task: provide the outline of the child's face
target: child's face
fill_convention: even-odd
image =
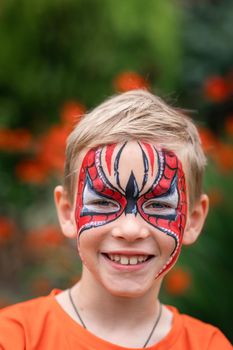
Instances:
[[[180,252],[183,234],[186,222],[187,208],[187,198],[185,184],[185,178],[180,161],[172,151],[162,150],[149,143],[131,141],[123,144],[116,144],[89,150],[84,157],[79,176],[75,209],[75,218],[78,235],[78,246],[81,258],[87,269],[108,289],[115,293],[139,293],[143,290],[148,289],[155,279],[170,268],[175,262]]]

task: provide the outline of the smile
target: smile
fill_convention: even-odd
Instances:
[[[103,253],[104,256],[110,260],[120,265],[137,265],[142,264],[147,261],[151,259],[154,256],[152,255],[132,255],[130,256],[118,254],[111,254]]]

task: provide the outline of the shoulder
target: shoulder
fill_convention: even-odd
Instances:
[[[52,295],[51,293],[50,295],[33,299],[15,304],[4,308],[0,310],[0,321],[4,320],[2,319],[16,320],[23,323],[24,322],[28,319],[32,320],[35,319],[35,314],[38,318],[39,315],[43,315],[49,312],[50,308],[50,302]]]
[[[184,338],[188,344],[190,344],[188,348],[193,349],[197,349],[220,350],[218,349],[225,350],[232,350],[232,347],[230,343],[223,333],[216,327],[212,325],[185,314],[180,314],[178,313],[176,317],[180,319],[181,328],[180,329],[180,336]]]
[[[53,317],[52,302],[54,292],[47,296],[38,298],[16,304],[5,308],[0,311],[0,350],[1,346],[5,349],[20,349],[24,348],[26,340],[29,334],[35,333],[40,334],[48,320]]]

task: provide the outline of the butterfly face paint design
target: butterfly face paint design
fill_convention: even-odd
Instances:
[[[152,144],[141,142],[135,143],[134,149],[137,154],[141,154],[140,161],[135,161],[132,153],[132,160],[128,156],[127,149],[129,142],[122,144],[113,144],[89,150],[85,156],[82,164],[79,177],[75,216],[79,239],[84,232],[89,229],[105,225],[118,219],[122,215],[132,214],[136,216],[139,215],[149,224],[174,240],[175,247],[166,263],[159,272],[156,277],[172,266],[177,259],[181,248],[182,238],[186,222],[187,208],[187,203],[185,183],[185,177],[183,172],[181,163],[173,152],[163,149],[156,149]]]

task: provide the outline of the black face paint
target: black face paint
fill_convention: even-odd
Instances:
[[[143,163],[144,167],[144,175],[142,185],[140,191],[140,193],[143,189],[148,179],[149,164],[148,159],[140,143],[138,141],[138,145],[139,145],[142,152]]]
[[[123,192],[124,190],[121,185],[120,183],[119,174],[119,163],[121,154],[127,142],[123,144],[123,145],[118,152],[116,156],[116,158],[114,164],[114,175],[116,179],[116,182],[119,187]]]
[[[127,204],[125,210],[125,214],[134,214],[136,217],[137,213],[137,200],[139,195],[139,191],[137,183],[134,175],[132,171],[131,173],[128,182],[126,186],[125,195],[126,201],[127,199]]]

